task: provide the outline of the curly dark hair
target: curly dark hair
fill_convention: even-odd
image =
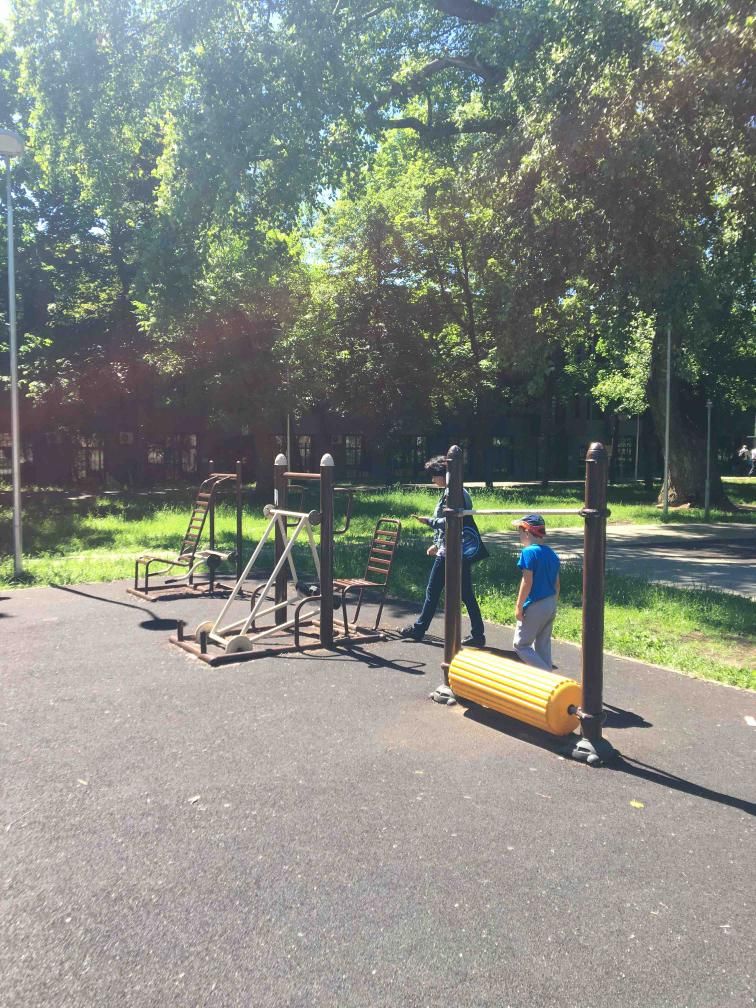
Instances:
[[[438,455],[431,458],[425,463],[424,468],[431,476],[441,475],[445,475],[447,471],[447,463],[445,455]]]

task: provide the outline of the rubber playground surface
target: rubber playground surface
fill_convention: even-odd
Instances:
[[[40,1006],[252,1006],[256,1008],[421,1008],[438,1006],[572,1008],[738,1008],[754,1004],[754,853],[756,695],[607,656],[605,662],[606,735],[624,756],[614,767],[595,769],[560,758],[554,740],[482,708],[437,706],[427,696],[440,681],[441,643],[388,640],[347,653],[321,651],[212,669],[167,643],[178,616],[192,626],[220,610],[220,600],[138,601],[118,583],[17,591],[0,598],[3,791],[0,859],[3,885],[0,1002],[5,1008]],[[579,677],[578,648],[555,644],[558,670]],[[489,627],[489,644],[509,649],[512,631]],[[394,606],[385,623],[406,622],[407,613]]]

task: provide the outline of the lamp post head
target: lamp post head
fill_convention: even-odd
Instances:
[[[20,157],[23,153],[25,148],[24,143],[20,136],[14,131],[6,129],[0,129],[0,155],[6,159]]]
[[[711,409],[713,405],[713,403],[711,399],[708,399],[706,403],[706,405],[707,409]]]

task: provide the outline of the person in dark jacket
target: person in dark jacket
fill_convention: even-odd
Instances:
[[[447,469],[445,456],[436,456],[425,462],[425,470],[429,473],[432,483],[443,491],[431,517],[412,516],[417,520],[433,529],[434,535],[432,544],[426,552],[433,560],[422,610],[413,624],[400,628],[401,637],[418,641],[422,640],[436,611],[445,583],[445,566],[446,546],[445,542],[446,520],[443,516],[443,511],[446,506],[446,483]],[[470,635],[463,639],[462,644],[468,646],[485,647],[485,629],[472,583],[471,560],[463,555],[461,591],[463,601],[466,606],[471,625]],[[465,510],[472,510],[472,500],[467,490],[463,488],[464,506]]]

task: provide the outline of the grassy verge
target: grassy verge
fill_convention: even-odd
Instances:
[[[611,511],[610,522],[650,525],[659,524],[681,525],[704,522],[704,509],[690,508],[670,511],[665,523],[656,502],[660,489],[657,484],[649,491],[641,483],[612,486],[608,488],[608,504]],[[581,485],[571,486],[549,486],[526,485],[486,490],[478,487],[472,491],[475,507],[480,509],[517,508],[525,511],[549,508],[580,508],[584,502]],[[360,513],[367,507],[371,515],[384,513],[403,518],[413,513],[428,514],[438,497],[435,489],[375,491],[359,498]],[[724,511],[712,507],[709,522],[756,524],[756,479],[726,478],[725,483],[726,493],[737,509]],[[476,519],[482,532],[510,530],[510,519],[506,516],[486,516]],[[559,515],[549,517],[549,528],[563,528],[583,525],[580,516]]]
[[[667,519],[663,519],[661,511],[655,504],[661,488],[656,484],[649,492],[642,483],[614,485],[608,488],[608,504],[611,511],[610,522],[650,525],[657,524],[679,525],[704,522],[704,508],[684,508],[670,511]],[[536,511],[540,508],[563,508],[580,507],[583,502],[582,488],[577,485],[573,487],[555,486],[545,488],[529,485],[487,491],[480,489],[473,491],[476,508],[517,507]],[[725,490],[736,510],[711,509],[709,521],[713,523],[726,522],[756,524],[756,479],[738,478],[725,478]],[[578,516],[550,516],[549,523],[550,528],[561,528],[579,525],[583,520]],[[479,525],[487,532],[509,526],[505,517],[480,519]]]
[[[606,580],[605,647],[608,651],[648,662],[673,667],[690,675],[756,690],[756,604],[746,599],[718,592],[681,589],[649,584],[634,578],[610,574]],[[519,578],[515,565],[516,553],[498,547],[486,562],[475,567],[475,584],[484,619],[513,627],[513,611]],[[582,628],[582,572],[578,565],[565,564],[562,571],[562,593],[554,633],[557,638],[580,643]],[[418,599],[425,588],[428,562],[420,546],[404,548],[393,587],[393,594],[406,599]]]
[[[615,574],[607,578],[605,644],[608,651],[676,668],[695,675],[756,690],[756,605],[749,600],[716,592],[668,588]],[[144,551],[175,550],[186,528],[187,507],[155,505],[142,498],[135,501],[100,501],[87,513],[75,513],[61,503],[25,513],[25,585],[69,584],[131,577],[134,557]],[[406,520],[412,512],[428,513],[436,495],[422,491],[361,494],[350,533],[337,541],[336,570],[345,576],[362,574],[368,540],[377,517],[389,514]],[[476,584],[485,619],[511,625],[518,578],[514,562],[514,537],[511,550],[497,544],[490,559],[476,568]],[[428,539],[410,523],[406,525],[400,562],[395,567],[392,595],[417,602],[424,590],[428,566],[424,550]],[[563,596],[555,628],[556,637],[579,642],[581,631],[581,576],[577,566],[566,565],[563,574]],[[545,498],[540,488],[527,488],[531,499],[525,499],[521,489],[476,494],[476,506],[570,507],[580,503],[577,497],[556,488]],[[12,587],[12,562],[9,555],[10,516],[7,511],[0,516],[3,522],[0,546],[0,586]],[[220,507],[216,518],[216,535],[220,548],[234,548],[235,517],[231,508]],[[265,523],[263,518],[245,517],[245,547],[259,538]],[[480,523],[484,532],[509,527],[506,518],[483,518]],[[309,566],[302,550],[301,573],[306,574]],[[262,566],[271,565],[271,551],[263,557]],[[567,516],[559,525],[579,523]]]

